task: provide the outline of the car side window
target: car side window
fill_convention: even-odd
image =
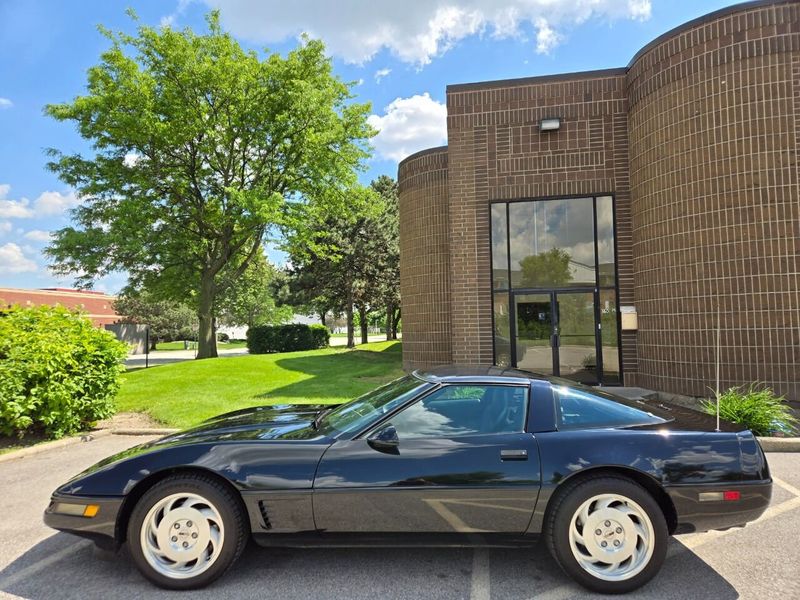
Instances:
[[[524,431],[527,403],[527,388],[516,386],[484,385],[447,385],[406,408],[391,419],[400,440],[412,438],[443,437],[495,433],[514,433]]]
[[[662,419],[648,412],[611,399],[592,394],[582,390],[565,386],[557,386],[552,387],[556,402],[558,425],[558,429],[577,429],[651,424],[663,422]]]

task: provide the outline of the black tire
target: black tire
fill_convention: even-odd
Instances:
[[[557,491],[547,514],[544,529],[544,536],[550,553],[565,573],[586,588],[599,593],[610,594],[626,593],[641,587],[657,574],[665,560],[669,534],[664,514],[655,499],[642,487],[633,481],[623,477],[610,475],[599,475],[593,477],[566,484],[564,488]],[[649,559],[641,570],[626,579],[613,581],[603,579],[583,568],[573,553],[570,543],[570,529],[574,515],[587,500],[604,494],[612,494],[624,497],[636,503],[646,514],[650,521],[654,535],[651,542],[652,552]],[[588,536],[595,532],[581,532]]]
[[[230,488],[212,477],[195,473],[184,473],[168,477],[158,483],[145,493],[135,506],[128,524],[127,539],[132,560],[143,576],[156,585],[165,589],[182,590],[201,588],[208,585],[226,572],[240,556],[247,544],[249,529],[241,501]],[[142,529],[146,518],[151,509],[163,500],[173,495],[185,493],[201,497],[213,505],[221,519],[224,533],[220,546],[213,554],[215,558],[211,565],[197,575],[183,578],[168,576],[154,567],[145,555],[142,540]]]

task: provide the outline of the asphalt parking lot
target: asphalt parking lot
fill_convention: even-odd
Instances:
[[[307,550],[265,549],[252,545],[230,573],[207,590],[191,593],[196,598],[244,598],[267,597],[286,599],[315,598],[458,599],[559,599],[592,597],[562,574],[542,546],[522,549],[334,549]],[[42,524],[41,514],[53,489],[66,478],[107,455],[148,439],[143,437],[110,436],[0,464],[0,598],[61,599],[161,598],[177,596],[154,588],[140,577],[124,550],[112,559],[95,553],[90,542],[50,530]],[[772,505],[759,521],[737,530],[686,535],[671,540],[667,563],[654,581],[627,598],[681,598],[725,600],[731,598],[800,598],[800,454],[772,454],[767,455],[776,481]]]

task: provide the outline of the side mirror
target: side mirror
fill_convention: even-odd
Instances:
[[[374,449],[383,452],[394,454],[399,454],[399,440],[396,429],[390,422],[367,438],[368,444]]]

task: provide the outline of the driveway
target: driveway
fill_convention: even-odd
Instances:
[[[242,598],[271,597],[285,599],[363,598],[454,599],[562,599],[591,596],[562,575],[543,547],[511,549],[265,549],[252,545],[231,572],[207,590],[192,593],[193,598]],[[92,543],[44,528],[40,518],[51,491],[67,477],[106,455],[149,439],[140,437],[110,436],[17,460],[0,463],[0,540],[0,598],[48,599],[177,598],[177,594],[163,592],[145,582],[134,569],[125,549],[114,559],[93,552]],[[642,590],[625,598],[683,598],[723,600],[735,598],[800,598],[800,454],[769,454],[769,459],[776,482],[773,504],[761,519],[743,529],[680,536],[671,540],[667,561],[658,577]]]

